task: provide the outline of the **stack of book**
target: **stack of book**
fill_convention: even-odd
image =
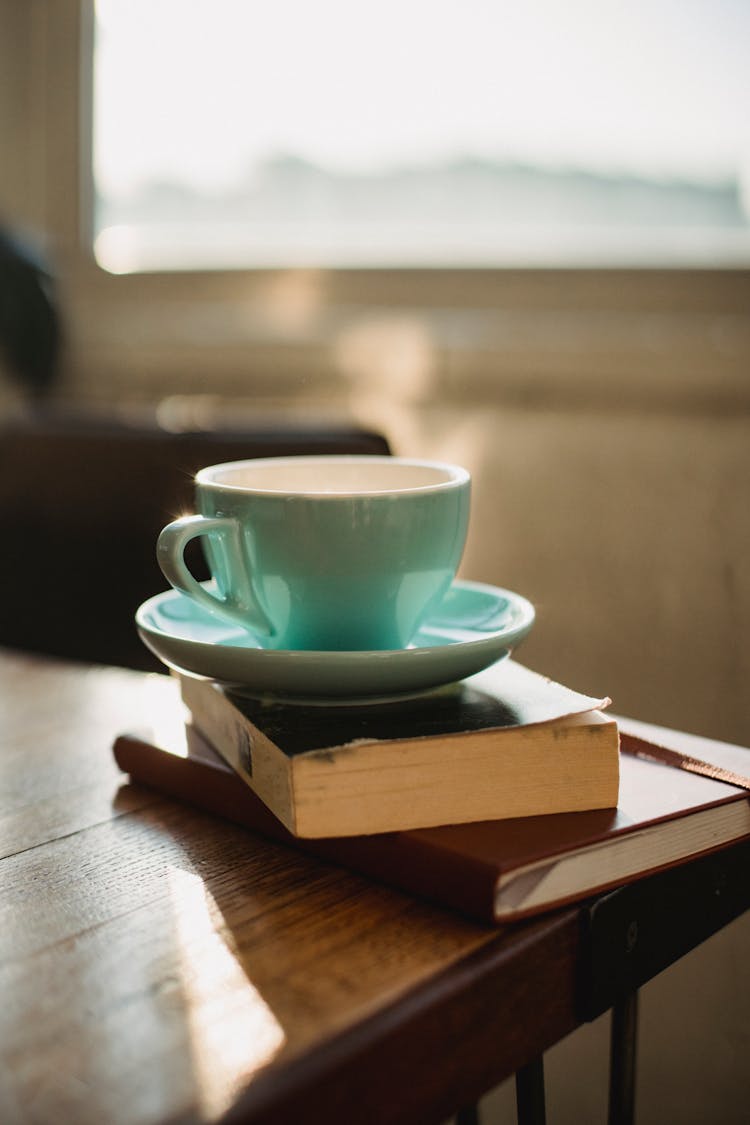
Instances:
[[[177,675],[187,713],[175,738],[122,735],[114,746],[116,761],[131,778],[298,848],[489,922],[523,918],[639,877],[750,835],[750,807],[742,787],[750,753],[739,748],[664,732],[681,743],[659,747],[643,739],[639,724],[618,722],[603,713],[610,701],[581,695],[507,660],[465,681],[421,697],[364,706],[303,705],[247,698],[209,680]]]

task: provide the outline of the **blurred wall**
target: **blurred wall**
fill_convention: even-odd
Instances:
[[[539,611],[535,629],[517,655],[532,666],[585,692],[608,695],[619,713],[750,745],[750,427],[747,414],[733,410],[704,413],[579,405],[573,408],[482,403],[475,407],[468,389],[464,405],[428,402],[394,427],[394,445],[404,452],[459,461],[473,472],[472,522],[462,569],[463,576],[506,586],[528,595]]]

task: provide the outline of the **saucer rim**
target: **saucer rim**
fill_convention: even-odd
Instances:
[[[455,639],[444,644],[391,650],[277,650],[243,646],[225,642],[193,640],[152,626],[145,620],[154,602],[171,596],[186,597],[171,589],[153,596],[140,606],[136,616],[140,638],[162,663],[181,674],[209,678],[254,697],[296,702],[359,705],[420,694],[466,679],[507,658],[530,631],[536,614],[533,605],[520,594],[487,584],[458,579],[454,583],[498,598],[503,597],[523,610],[521,621],[503,629],[487,632],[470,640]]]
[[[525,597],[509,589],[474,580],[455,578],[444,597],[457,588],[471,590],[507,600],[521,613],[521,619],[506,627],[488,631],[469,640],[458,640],[430,646],[407,646],[394,649],[352,649],[342,650],[310,649],[266,649],[254,632],[248,628],[247,633],[258,643],[254,646],[235,645],[231,640],[222,641],[202,640],[180,637],[144,619],[153,605],[169,597],[189,597],[171,587],[148,598],[136,609],[135,622],[139,631],[206,648],[230,648],[254,653],[263,652],[265,657],[287,662],[291,656],[299,663],[316,663],[323,659],[333,657],[350,659],[358,663],[409,658],[413,661],[423,654],[436,654],[453,650],[458,646],[464,651],[487,646],[489,642],[497,643],[501,641],[511,646],[525,637],[534,625],[536,617],[535,606]],[[431,627],[429,619],[423,623],[422,629]]]

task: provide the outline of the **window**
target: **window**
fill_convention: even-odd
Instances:
[[[547,241],[533,262],[528,242],[514,253],[509,238],[531,233],[540,248],[538,222],[517,223],[499,249],[458,246],[459,226],[472,226],[472,208],[464,205],[438,260],[415,243],[397,243],[398,254],[365,257],[368,230],[342,249],[339,222],[308,227],[308,256],[300,255],[301,237],[267,246],[238,246],[235,259],[205,254],[178,261],[166,225],[157,238],[152,220],[143,241],[113,236],[108,270],[94,258],[94,242],[106,262],[105,230],[133,222],[125,212],[150,178],[170,179],[173,199],[177,172],[153,160],[136,176],[108,173],[103,142],[121,144],[120,158],[139,152],[129,125],[106,116],[106,94],[94,99],[95,12],[94,0],[0,0],[0,67],[10,96],[0,108],[0,141],[11,158],[0,186],[3,218],[45,236],[64,292],[70,354],[66,391],[109,404],[116,397],[150,401],[166,394],[239,395],[256,403],[346,403],[349,390],[364,385],[383,396],[478,404],[489,396],[520,402],[621,404],[625,400],[745,403],[749,336],[750,271],[743,267],[739,196],[743,157],[735,125],[746,113],[746,73],[735,61],[746,49],[742,3],[655,3],[648,8],[654,45],[644,47],[641,74],[657,73],[655,55],[667,50],[666,16],[684,12],[685,58],[700,93],[690,97],[690,122],[701,111],[700,150],[682,151],[680,176],[692,176],[701,199],[730,187],[732,222],[695,224],[691,233],[712,238],[697,252],[686,239],[666,249],[652,222],[646,247],[633,226],[620,229],[618,241],[598,224],[558,224],[554,255]],[[550,18],[529,84],[510,83],[505,101],[512,108],[542,85],[549,106],[559,98],[544,58],[575,34]],[[519,40],[508,30],[540,7],[488,2],[475,18],[500,10],[508,21],[492,40],[493,81],[504,82]],[[625,173],[621,167],[586,164],[582,155],[553,147],[546,160],[519,147],[500,155],[520,165],[608,178]],[[467,117],[445,132],[453,148],[409,153],[426,165],[465,158],[472,167],[500,158],[466,132]],[[258,158],[272,163],[280,151],[313,165],[334,168],[334,156],[277,127]],[[406,161],[392,137],[373,159],[351,157],[341,176],[348,182]],[[252,121],[271,121],[276,88],[268,76],[238,120],[244,136]],[[162,84],[159,113],[169,100],[159,62],[182,54],[178,25],[172,37],[158,39],[152,71]],[[122,10],[141,13],[140,37],[155,35],[158,1],[131,0]],[[386,4],[372,6],[377,18],[415,27],[419,0],[407,0],[396,18]],[[436,3],[429,10],[463,33],[472,21],[467,8]],[[152,82],[143,56],[120,76],[129,95]],[[226,9],[222,0],[201,5],[205,44],[217,53],[208,34]],[[190,70],[207,106],[216,90],[202,68]],[[598,60],[588,70],[591,99],[599,98],[605,77]],[[372,113],[387,121],[388,84],[382,79]],[[420,50],[437,52],[426,16]],[[195,117],[195,148],[203,151],[206,129]],[[231,188],[231,168],[206,196]],[[713,132],[705,125],[720,116],[719,103],[732,109]],[[248,73],[261,46],[245,43]],[[675,163],[658,167],[668,183],[678,174]],[[597,101],[601,136],[607,131],[606,107]],[[651,118],[651,100],[642,97],[640,122]],[[609,19],[633,7],[603,5]],[[631,180],[644,175],[645,165],[625,169]],[[490,37],[472,25],[472,44]],[[166,153],[172,133],[165,125],[160,133]],[[556,131],[571,146],[575,135],[559,126]],[[466,82],[489,82],[485,68]],[[294,10],[329,10],[323,1]],[[369,25],[347,23],[361,38]],[[673,119],[664,111],[660,136]],[[644,269],[648,246],[658,249]],[[298,40],[311,43],[297,22]],[[248,1],[238,8],[262,12]],[[709,10],[716,27],[704,25]]]
[[[399,267],[660,266],[750,263],[750,132],[750,8],[734,0],[539,1],[519,6],[492,0],[383,0],[365,7],[342,0],[277,0],[273,5],[234,0],[97,0],[94,97],[96,259],[107,270],[251,267]]]

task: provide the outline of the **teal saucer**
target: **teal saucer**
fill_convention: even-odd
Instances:
[[[290,699],[355,701],[397,697],[435,688],[476,673],[508,655],[529,632],[535,619],[532,603],[517,594],[485,584],[456,579],[434,615],[406,649],[383,651],[320,651],[264,649],[259,639],[249,632],[213,616],[188,597],[172,589],[148,599],[136,612],[136,624],[142,640],[166,665],[182,671],[215,679],[255,695],[269,694]]]

